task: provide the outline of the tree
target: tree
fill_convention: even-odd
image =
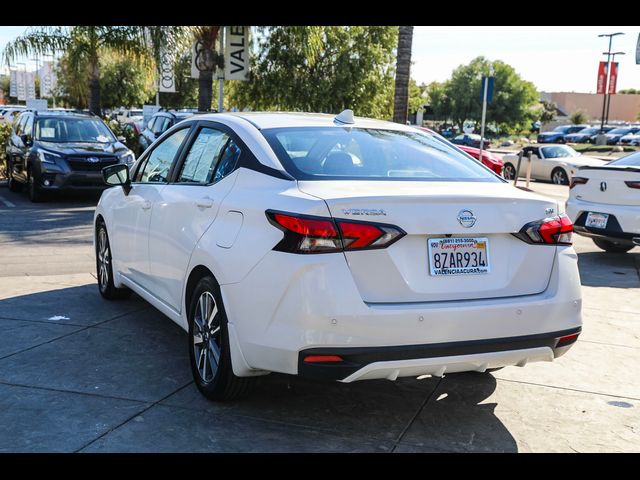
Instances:
[[[97,114],[101,114],[101,90],[100,85],[101,55],[110,50],[139,61],[158,61],[162,48],[171,51],[171,47],[181,43],[186,31],[184,27],[97,26],[82,26],[60,27],[41,26],[30,28],[25,34],[6,44],[3,55],[7,63],[20,57],[35,54],[40,56],[49,54],[62,53],[66,54],[68,70],[76,70],[88,84],[88,102],[90,111]]]
[[[101,97],[103,107],[112,108],[121,106],[132,107],[148,103],[154,98],[156,91],[153,70],[130,58],[111,53],[104,56],[100,77],[100,81],[103,93]]]
[[[377,26],[280,26],[261,29],[254,59],[247,82],[230,82],[228,90],[229,103],[240,108],[249,107],[254,110],[277,110],[321,112],[337,114],[345,109],[352,109],[358,115],[391,119],[393,108],[393,92],[394,50],[397,39],[397,27]]]
[[[398,32],[398,39],[394,97],[394,109],[393,122],[406,124],[408,111],[409,88],[410,74],[413,26],[400,26]]]
[[[631,88],[629,89],[624,89],[619,91],[618,94],[640,94],[640,89],[637,89]]]
[[[581,110],[572,113],[569,117],[570,122],[575,125],[583,124],[587,122],[589,118],[585,112]]]
[[[538,101],[538,94],[533,84],[522,79],[511,66],[501,61],[490,62],[483,57],[477,57],[468,65],[460,66],[453,71],[451,79],[445,82],[440,93],[440,99],[447,98],[447,105],[451,119],[461,128],[466,120],[480,122],[482,109],[481,94],[481,76],[489,75],[492,70],[495,78],[493,92],[493,100],[487,105],[487,122],[495,123],[500,131],[516,131],[526,128],[534,115],[531,109]]]
[[[542,104],[542,110],[539,115],[540,115],[540,122],[545,123],[553,121],[556,115],[558,106],[555,102],[543,101]]]

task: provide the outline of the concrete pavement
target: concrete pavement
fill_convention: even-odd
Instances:
[[[439,378],[368,381],[351,384],[328,383],[275,374],[264,377],[249,399],[219,405],[205,400],[192,384],[187,355],[187,334],[135,295],[129,300],[107,303],[97,293],[90,227],[95,199],[68,199],[36,205],[0,186],[0,426],[0,452],[157,452],[174,451],[197,452],[543,452],[619,452],[640,451],[640,289],[640,247],[624,255],[605,254],[586,238],[575,237],[584,291],[584,330],[573,350],[555,362],[505,368],[492,374],[455,374]],[[531,188],[560,200],[566,198],[568,188],[534,182]]]

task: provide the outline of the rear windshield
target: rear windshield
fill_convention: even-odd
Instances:
[[[610,161],[608,165],[625,166],[633,166],[640,167],[640,151],[626,156],[614,161]]]
[[[66,118],[57,117],[53,118],[45,118],[37,120],[35,132],[35,139],[50,142],[78,142],[101,143],[115,142],[116,140],[109,128],[100,119],[84,118]]]
[[[297,179],[333,179],[459,181],[500,182],[501,180],[479,162],[426,132],[344,127],[304,127],[300,128],[278,128],[262,130],[263,134],[287,171]]]

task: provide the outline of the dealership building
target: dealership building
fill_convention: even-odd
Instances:
[[[568,116],[579,110],[584,111],[591,121],[600,121],[602,117],[603,101],[603,94],[567,92],[540,92],[540,101],[554,102],[558,108],[559,117]],[[609,122],[637,122],[640,111],[640,95],[636,94],[615,94],[610,96],[611,98],[609,112]]]

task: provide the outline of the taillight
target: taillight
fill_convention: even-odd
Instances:
[[[279,212],[269,210],[265,213],[272,224],[284,232],[284,238],[275,246],[273,250],[295,253],[322,253],[357,250],[386,248],[406,234],[403,230],[395,226],[368,222],[352,221]]]
[[[565,213],[560,215],[529,223],[522,227],[520,231],[513,235],[530,244],[572,245],[573,223]]]
[[[625,181],[625,183],[629,188],[640,189],[640,182],[638,181]]]
[[[585,184],[587,183],[589,179],[588,178],[580,177],[572,177],[570,185],[570,189],[574,188],[576,185],[580,185]]]

